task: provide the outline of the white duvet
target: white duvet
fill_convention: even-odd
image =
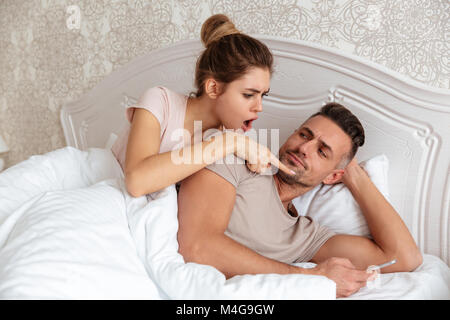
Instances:
[[[91,149],[83,151],[68,147],[40,156],[34,156],[0,174],[0,299],[335,299],[335,283],[325,277],[297,275],[245,275],[226,280],[223,274],[213,267],[191,263],[185,264],[182,256],[177,253],[178,247],[176,236],[178,227],[177,218],[176,192],[173,186],[153,195],[153,199],[130,197],[124,189],[122,170],[108,149]],[[376,289],[363,288],[349,299],[449,299],[450,271],[446,264],[436,257],[424,254],[424,263],[413,273],[381,274],[381,285]],[[313,264],[303,264],[307,268]]]

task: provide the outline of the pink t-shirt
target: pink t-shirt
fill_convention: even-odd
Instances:
[[[190,138],[187,142],[184,137],[174,130],[180,129],[184,129],[184,122],[188,97],[184,95],[174,92],[164,87],[152,87],[143,94],[135,105],[127,107],[126,112],[127,118],[130,124],[133,119],[135,108],[143,108],[149,111],[156,117],[160,124],[161,130],[160,137],[161,141],[160,145],[159,154],[177,149],[189,142],[190,144]],[[112,147],[112,151],[123,169],[125,168],[125,161],[130,125],[119,135],[117,140]]]

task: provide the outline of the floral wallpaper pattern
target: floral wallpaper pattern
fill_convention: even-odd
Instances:
[[[32,155],[44,153],[66,145],[59,120],[59,113],[62,103],[77,99],[92,88],[111,72],[135,58],[157,48],[187,39],[198,39],[202,22],[213,13],[226,13],[241,31],[251,34],[265,34],[314,42],[371,60],[429,86],[450,89],[450,1],[443,0],[223,0],[0,0],[0,132],[11,149],[4,157],[7,167],[26,159]]]

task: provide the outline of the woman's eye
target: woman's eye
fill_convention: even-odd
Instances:
[[[266,93],[262,94],[262,98],[269,96],[267,95],[269,94]]]
[[[248,94],[244,93],[243,96],[246,98],[250,98],[254,95],[252,94]]]

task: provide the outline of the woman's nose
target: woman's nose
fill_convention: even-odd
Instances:
[[[262,110],[262,98],[258,98],[256,104],[255,109],[257,112],[261,112]]]

